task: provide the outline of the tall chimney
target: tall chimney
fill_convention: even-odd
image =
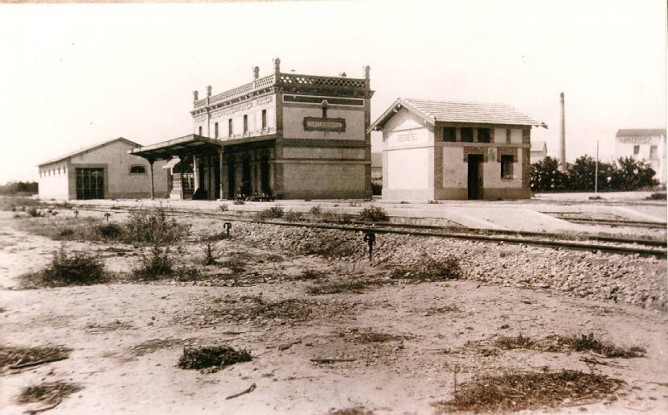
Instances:
[[[560,122],[561,120],[560,126],[561,124],[560,135],[560,163],[562,171],[566,171],[567,166],[566,159],[566,144],[565,121],[565,109],[564,94],[563,91],[560,95],[561,117]]]

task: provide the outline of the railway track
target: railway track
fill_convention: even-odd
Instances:
[[[277,226],[310,228],[315,229],[329,229],[358,232],[373,232],[377,234],[394,234],[427,237],[434,237],[520,244],[553,247],[565,249],[593,251],[631,255],[653,256],[663,258],[667,257],[666,241],[626,238],[606,236],[587,236],[587,240],[574,240],[572,235],[545,233],[471,229],[445,228],[436,226],[422,225],[388,224],[355,222],[348,224],[322,222],[318,223],[290,222],[275,220],[257,220],[249,218],[243,218],[211,212],[196,212],[181,210],[171,210],[175,213],[188,216],[205,216],[226,221],[234,221],[252,223],[269,224]]]
[[[373,232],[377,234],[391,234],[471,240],[495,243],[521,244],[535,246],[542,246],[563,249],[631,255],[652,256],[660,258],[667,258],[667,242],[663,240],[618,237],[602,235],[586,235],[479,229],[443,227],[434,225],[395,224],[389,223],[371,223],[355,221],[348,223],[320,222],[290,222],[279,220],[257,220],[253,218],[234,215],[224,212],[170,208],[169,213],[192,217],[206,217],[222,221],[254,223],[288,227],[298,227],[316,229],[329,229],[354,232]],[[129,212],[141,208],[121,207],[111,208],[107,206],[89,205],[86,209],[106,212],[111,211],[125,211]]]

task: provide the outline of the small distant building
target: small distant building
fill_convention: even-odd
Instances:
[[[530,135],[532,126],[542,125],[507,105],[475,103],[431,101],[399,98],[372,124],[371,129],[382,131],[384,146],[382,165],[383,173],[383,198],[394,200],[484,199],[515,199],[530,198]]]
[[[547,145],[545,141],[532,141],[531,144],[530,160],[531,164],[542,161],[547,155]]]
[[[127,198],[145,198],[151,196],[151,176],[153,176],[153,192],[156,197],[165,197],[168,193],[167,173],[162,170],[162,162],[153,166],[143,158],[128,154],[128,151],[142,145],[121,137],[85,148],[43,163],[39,165],[39,199],[73,200]]]
[[[662,185],[666,184],[666,129],[618,129],[615,140],[615,158],[627,157],[631,157],[637,160],[649,162],[656,173],[655,177]]]

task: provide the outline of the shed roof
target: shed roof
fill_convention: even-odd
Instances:
[[[78,150],[48,161],[42,163],[37,166],[39,167],[58,162],[65,160],[69,158],[90,152],[109,145],[115,142],[119,141],[124,142],[131,146],[135,148],[140,147],[142,145],[122,137],[119,137],[114,139],[98,143]]]
[[[666,136],[666,129],[619,129],[617,132],[616,137],[637,137],[658,136]]]
[[[405,108],[423,118],[432,125],[438,122],[445,122],[490,124],[536,126],[548,127],[543,123],[539,123],[507,104],[445,101],[437,101],[408,98],[398,98],[369,129],[378,130],[401,108]]]

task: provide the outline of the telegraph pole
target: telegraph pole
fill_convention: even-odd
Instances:
[[[595,193],[598,193],[598,174],[599,154],[599,141],[597,138],[596,153],[595,172]]]

